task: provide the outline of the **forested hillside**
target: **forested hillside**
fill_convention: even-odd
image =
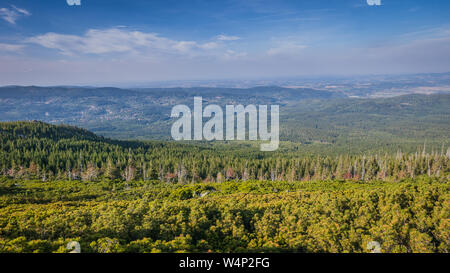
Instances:
[[[415,153],[405,153],[400,150],[392,153],[377,153],[361,155],[338,154],[322,156],[304,152],[301,146],[292,146],[285,144],[279,151],[272,153],[260,152],[256,146],[233,144],[182,144],[174,142],[139,141],[118,141],[100,138],[81,129],[64,125],[54,126],[39,122],[10,122],[0,124],[0,170],[3,175],[16,178],[59,179],[73,179],[94,180],[103,178],[132,180],[139,179],[145,180],[154,179],[170,182],[222,181],[231,179],[286,180],[292,181],[318,179],[351,179],[362,180],[394,178],[398,179],[426,174],[430,176],[442,176],[449,171],[450,148],[443,145],[436,151],[425,146],[416,147]]]
[[[287,140],[299,141],[305,145],[313,143],[334,144],[328,147],[327,154],[334,151],[347,152],[387,152],[399,149],[411,152],[418,146],[426,142],[435,149],[441,146],[450,144],[448,135],[450,131],[450,94],[437,94],[433,95],[408,95],[390,98],[370,99],[344,99],[303,101],[291,106],[287,104],[280,118],[282,140]]]
[[[257,148],[244,143],[230,144],[120,141],[102,138],[79,128],[63,125],[56,126],[40,122],[0,122],[0,252],[68,252],[66,244],[74,240],[81,243],[82,252],[369,252],[368,243],[374,241],[380,243],[382,252],[450,252],[450,202],[449,185],[450,151],[445,147],[435,151],[423,146],[414,153],[351,155],[346,154],[322,156],[304,153],[299,147],[286,144],[276,153],[261,153]]]
[[[308,266],[319,271],[323,265],[337,266],[321,253],[450,253],[450,0],[284,0],[164,1],[122,0],[12,1],[0,0],[0,258],[3,253],[168,253],[163,255],[138,255],[150,271],[185,272],[288,272],[289,267],[304,272]],[[7,254],[0,268],[18,270],[21,265],[50,267],[38,256],[38,263]],[[101,267],[138,262],[127,255],[108,255],[112,262],[97,262]],[[359,266],[338,256],[344,270]],[[405,262],[394,258],[404,272]],[[78,257],[88,255],[51,255]],[[90,264],[82,270],[94,270]]]

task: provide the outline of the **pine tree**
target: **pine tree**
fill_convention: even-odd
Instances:
[[[120,174],[120,172],[118,168],[117,168],[115,164],[114,165],[112,161],[109,157],[107,163],[107,165],[105,171],[105,177],[106,177],[112,180],[119,178]]]

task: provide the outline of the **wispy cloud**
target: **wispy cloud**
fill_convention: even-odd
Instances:
[[[244,77],[266,77],[309,75],[413,73],[450,71],[450,28],[444,26],[440,28],[425,29],[413,33],[409,33],[387,43],[352,46],[316,46],[315,41],[331,41],[309,36],[308,32],[303,36],[278,36],[264,41],[256,40],[246,37],[245,42],[231,42],[220,40],[214,35],[206,41],[190,39],[182,40],[171,39],[164,35],[132,30],[127,28],[91,29],[80,35],[49,33],[18,41],[16,45],[5,43],[0,45],[0,83],[14,84],[18,83],[49,84],[46,80],[57,79],[51,84],[74,84],[100,82],[107,82],[113,79],[132,82],[137,81],[162,80],[239,78]],[[52,50],[59,58],[50,58],[28,57],[27,53],[35,54],[44,47]],[[30,42],[39,47],[29,51],[25,48]],[[259,48],[249,47],[247,43],[258,43]]]
[[[32,14],[28,11],[22,8],[19,8],[13,5],[11,5],[12,7],[13,8],[18,12],[24,15],[29,16]]]
[[[221,34],[223,35],[219,35],[215,38],[217,38],[217,40],[224,41],[231,41],[240,40],[241,38],[237,36],[229,36],[225,35]]]
[[[66,55],[95,54],[124,53],[136,54],[165,55],[176,55],[195,56],[207,54],[218,48],[223,47],[221,41],[211,41],[202,43],[195,41],[182,41],[170,39],[159,35],[155,33],[148,33],[139,31],[129,30],[125,28],[112,28],[108,29],[90,29],[83,36],[53,33],[48,33],[28,38],[25,42],[37,44],[44,47],[57,50]],[[224,35],[224,40],[230,40],[230,37]]]
[[[11,5],[11,8],[0,8],[0,18],[1,18],[11,24],[16,24],[16,21],[21,17],[26,16],[30,16],[31,14],[30,12],[22,8],[19,8],[13,5]]]
[[[0,52],[20,52],[24,47],[24,45],[9,44],[1,43],[0,44]]]
[[[248,56],[248,53],[244,52],[236,52],[232,50],[226,50],[222,57],[223,60],[238,60],[244,58]]]
[[[307,46],[305,45],[299,44],[292,42],[282,42],[284,43],[280,43],[277,47],[270,48],[266,53],[270,56],[281,55],[297,55],[301,53],[303,49],[307,48]]]

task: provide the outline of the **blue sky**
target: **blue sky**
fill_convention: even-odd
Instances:
[[[145,82],[167,80],[251,78],[292,76],[378,74],[436,72],[450,72],[450,0],[381,0],[381,5],[368,5],[367,0],[314,0],[302,1],[224,0],[220,1],[202,0],[127,1],[123,0],[81,0],[81,6],[69,6],[65,0],[28,1],[12,0],[0,0],[0,85],[15,84],[36,84],[45,85],[68,84],[112,84],[124,82]]]

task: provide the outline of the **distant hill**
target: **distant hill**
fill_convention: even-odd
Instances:
[[[429,95],[419,94],[402,95],[394,97],[370,99],[353,98],[324,100],[306,100],[297,104],[293,107],[287,107],[290,109],[294,109],[298,111],[302,111],[304,110],[331,114],[336,115],[340,113],[349,113],[391,115],[396,115],[401,116],[409,113],[415,115],[422,113],[422,114],[426,115],[434,113],[437,114],[450,114],[450,94],[438,94]]]
[[[310,99],[323,99],[344,98],[345,96],[337,92],[330,92],[304,88],[296,89],[277,87],[257,87],[248,89],[226,88],[153,88],[129,90],[116,88],[68,87],[7,86],[0,88],[0,121],[39,120],[55,124],[61,123],[75,125],[87,128],[99,134],[115,138],[162,139],[167,139],[170,128],[170,113],[173,106],[180,104],[186,104],[192,106],[194,96],[202,96],[206,103],[223,105],[230,104],[266,104],[293,105],[298,102]]]
[[[172,107],[178,104],[185,104],[192,107],[194,96],[202,96],[206,104],[231,104],[280,105],[280,137],[282,141],[289,141],[307,145],[326,145],[331,144],[344,150],[362,150],[366,147],[381,147],[390,150],[400,147],[417,147],[425,142],[438,148],[449,142],[450,122],[450,94],[437,94],[429,95],[415,94],[386,98],[349,98],[338,92],[331,92],[305,88],[286,88],[274,86],[258,87],[246,89],[230,88],[155,88],[133,89],[78,87],[30,87],[11,86],[0,88],[0,121],[39,120],[53,124],[68,124],[85,128],[98,135],[114,139],[161,140],[171,140],[170,129],[174,120],[169,117]],[[93,139],[97,137],[86,132],[76,131],[75,136]],[[65,136],[64,127],[58,135]]]
[[[20,138],[46,138],[54,140],[68,139],[81,140],[99,141],[103,141],[104,139],[85,129],[67,125],[54,125],[46,123],[39,121],[17,121],[13,122],[0,122],[0,134],[2,137],[15,139]]]
[[[308,88],[287,88],[276,86],[259,86],[261,87],[256,87],[244,89],[238,88],[213,88],[207,87],[185,88],[147,88],[133,89],[148,94],[152,94],[158,96],[183,97],[202,96],[205,98],[215,98],[219,96],[226,100],[231,98],[238,99],[238,98],[245,99],[255,98],[258,99],[282,102],[287,102],[288,100],[319,99],[340,98],[347,97],[343,94],[338,92],[325,91]]]
[[[40,98],[63,97],[73,98],[92,97],[141,97],[145,96],[164,97],[171,97],[177,99],[185,98],[187,96],[203,96],[206,98],[214,98],[218,96],[229,99],[231,95],[235,99],[240,97],[248,99],[251,98],[264,98],[272,100],[275,98],[280,100],[278,101],[297,99],[322,98],[331,98],[344,97],[346,96],[338,92],[323,91],[307,88],[286,88],[275,86],[267,86],[244,89],[236,88],[211,88],[207,87],[187,88],[145,88],[130,90],[111,87],[103,87],[99,88],[89,87],[49,87],[27,86],[6,86],[0,88],[0,99],[23,98]]]
[[[331,143],[349,147],[371,143],[370,145],[386,146],[396,143],[401,146],[412,142],[419,146],[421,142],[441,144],[450,142],[449,134],[450,130],[450,94],[442,94],[424,95],[414,94],[390,98],[366,99],[305,100],[294,106],[287,106],[281,114],[281,134],[283,140],[293,140],[305,143]]]
[[[49,87],[27,86],[6,86],[4,87],[0,87],[0,99],[17,99],[26,98],[33,99],[57,97],[77,98],[88,97],[106,97],[111,96],[115,97],[132,96],[139,95],[139,93],[134,91],[110,87],[95,88],[73,87]]]

